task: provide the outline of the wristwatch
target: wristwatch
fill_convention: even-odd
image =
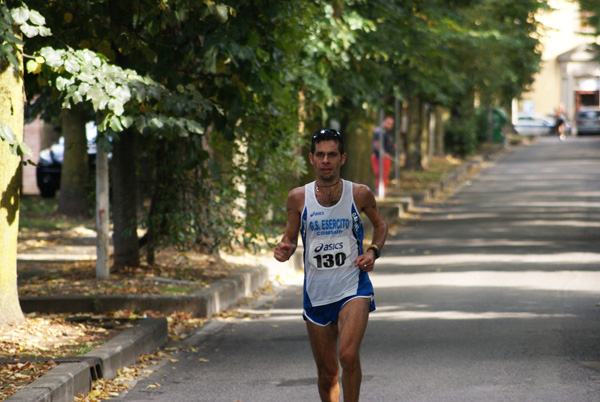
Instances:
[[[375,259],[378,259],[380,256],[380,250],[377,245],[373,244],[368,247],[367,251],[372,250],[373,250],[375,255]]]

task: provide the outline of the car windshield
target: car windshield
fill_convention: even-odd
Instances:
[[[600,115],[600,111],[583,111],[578,113],[578,117],[580,118],[584,118],[591,119],[598,118]]]

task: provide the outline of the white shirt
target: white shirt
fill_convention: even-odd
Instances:
[[[343,188],[341,197],[335,206],[327,207],[323,206],[316,200],[315,189],[315,182],[305,185],[305,202],[303,212],[301,216],[301,234],[304,247],[304,308],[326,305],[357,294],[373,294],[372,286],[367,273],[360,270],[354,263],[358,255],[362,254],[363,228],[359,212],[354,202],[352,187],[352,182],[342,180]]]

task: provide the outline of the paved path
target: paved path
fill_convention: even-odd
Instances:
[[[600,402],[600,262],[600,138],[571,138],[562,143],[554,138],[542,138],[533,146],[516,148],[461,187],[447,202],[426,205],[420,220],[392,235],[372,277],[376,288],[377,311],[372,315],[363,345],[363,401],[455,402],[476,401]],[[282,287],[276,298],[263,298],[244,310],[248,316],[213,321],[182,344],[188,351],[174,355],[177,361],[164,359],[156,373],[138,383],[134,389],[114,401],[317,401],[316,374],[300,313],[301,281]],[[149,388],[155,382],[162,386]]]

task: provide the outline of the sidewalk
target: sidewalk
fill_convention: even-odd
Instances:
[[[185,312],[200,317],[207,317],[226,309],[262,286],[269,280],[287,277],[302,269],[301,252],[297,252],[288,263],[282,264],[267,256],[257,259],[254,266],[235,271],[226,278],[212,283],[210,287],[188,295],[144,295],[20,297],[23,312],[105,312],[123,309],[152,310],[170,314],[176,311]],[[6,400],[10,402],[72,402],[75,395],[90,393],[92,381],[99,378],[110,379],[115,378],[119,369],[134,363],[141,354],[150,352],[166,344],[168,332],[166,318],[144,319],[136,327],[125,330],[106,344],[78,358],[76,362],[61,364]],[[388,200],[379,200],[378,205],[386,220],[395,221],[419,204],[429,201],[465,180],[471,172],[502,153],[500,148],[495,152],[476,158],[461,165],[437,184],[419,194],[395,194],[391,192]],[[95,260],[95,243],[93,230],[88,233],[74,233],[73,241],[41,247],[29,248],[18,255],[18,262],[36,262],[59,266],[61,262],[79,260]],[[23,272],[19,271],[19,275],[35,275],[36,267]]]
[[[185,312],[197,317],[209,317],[230,307],[242,299],[249,296],[268,281],[287,276],[294,273],[294,261],[284,264],[265,258],[256,259],[256,265],[237,270],[225,278],[214,282],[207,288],[188,295],[139,295],[85,296],[70,295],[21,297],[20,301],[23,312],[67,313],[88,312],[106,312],[127,309],[142,311],[151,310],[169,314],[176,312]],[[165,345],[168,340],[168,327],[166,318],[149,318],[140,321],[135,327],[125,330],[105,344],[90,352],[60,364],[6,400],[12,402],[72,402],[76,395],[90,393],[92,382],[100,378],[110,380],[117,377],[119,369],[134,364],[142,354],[149,353]],[[29,266],[24,275],[33,275],[41,269],[55,269],[63,262],[95,260],[95,250],[82,238],[78,240],[80,245],[55,245],[30,249],[18,255],[18,261]],[[37,268],[32,261],[40,264]]]

